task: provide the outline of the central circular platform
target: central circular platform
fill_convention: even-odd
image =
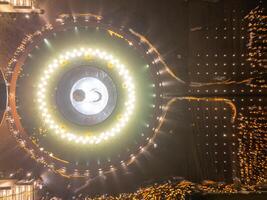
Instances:
[[[76,124],[86,126],[90,126],[98,124],[102,122],[108,118],[112,113],[116,106],[117,100],[117,92],[116,87],[111,77],[104,71],[96,67],[90,66],[79,66],[71,69],[64,74],[61,78],[59,82],[57,87],[56,98],[56,103],[58,108],[60,112],[64,117],[66,119]]]
[[[104,109],[107,105],[109,97],[109,94],[106,86],[99,79],[92,77],[84,77],[76,82],[73,86],[70,93],[70,97],[72,105],[77,111],[85,115],[95,115],[103,111]]]

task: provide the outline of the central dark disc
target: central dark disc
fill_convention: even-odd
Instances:
[[[108,118],[112,113],[116,107],[117,99],[117,92],[116,87],[113,81],[109,75],[105,71],[93,66],[78,66],[80,67],[75,67],[66,72],[61,78],[57,86],[56,97],[56,101],[57,107],[59,111],[64,117],[66,119],[73,123],[84,126],[90,126],[98,124],[102,122]]]
[[[84,101],[85,97],[85,92],[83,91],[84,90],[78,89],[74,91],[73,94],[73,99],[78,102],[80,102]]]

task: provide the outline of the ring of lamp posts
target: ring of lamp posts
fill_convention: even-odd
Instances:
[[[62,54],[50,64],[48,65],[40,79],[38,86],[37,99],[39,107],[39,111],[45,123],[50,130],[55,134],[60,136],[60,137],[69,141],[73,141],[77,143],[86,144],[98,144],[106,140],[119,134],[125,126],[133,113],[135,105],[135,87],[133,79],[130,74],[126,66],[122,64],[119,60],[115,58],[110,54],[104,51],[98,49],[84,48],[76,49]],[[90,58],[102,60],[108,63],[108,66],[113,66],[119,75],[123,84],[123,88],[127,91],[126,100],[124,104],[124,110],[121,116],[113,126],[112,128],[92,136],[78,136],[78,134],[69,130],[62,128],[62,125],[58,124],[51,113],[49,108],[49,104],[46,102],[48,90],[47,87],[51,78],[56,71],[63,67],[65,63],[81,57],[90,57]]]
[[[126,67],[117,60],[107,53],[96,49],[77,49],[63,54],[48,66],[40,78],[38,86],[42,92],[35,91],[37,98],[40,105],[38,109],[42,118],[43,118],[48,127],[54,134],[62,137],[67,140],[71,140],[83,144],[98,144],[107,139],[119,134],[130,118],[135,109],[135,98],[132,101],[129,97],[135,96],[135,88],[132,77],[130,75]],[[124,116],[109,130],[102,132],[96,136],[89,137],[85,136],[84,137],[76,136],[74,132],[70,133],[66,130],[60,128],[60,127],[50,114],[48,106],[45,100],[47,90],[45,89],[48,85],[52,74],[59,68],[64,66],[64,60],[85,55],[90,52],[97,59],[104,60],[113,64],[122,81],[125,83],[125,88],[128,98],[125,103]],[[21,123],[19,114],[17,111],[16,94],[16,84],[21,70],[27,57],[25,55],[29,54],[35,45],[34,44],[34,40],[42,40],[48,34],[56,30],[50,25],[30,37],[27,37],[23,43],[18,48],[8,67],[8,69],[5,75],[6,76],[10,86],[9,97],[10,98],[9,107],[7,114],[7,119],[11,130],[19,143],[36,161],[41,163],[55,171],[63,175],[68,175],[72,176],[72,172],[68,171],[70,169],[77,168],[53,156],[53,152],[43,148],[31,141],[31,139],[24,130],[23,126]],[[156,50],[153,49],[149,43],[141,39],[137,38],[128,31],[126,31],[128,39],[130,37],[132,42],[126,38],[125,41],[144,54],[150,54],[145,56],[151,64],[146,66],[150,73],[154,79],[153,87],[157,88],[162,86],[160,78],[160,68],[164,69],[164,64],[161,64],[161,59],[158,59]],[[153,105],[154,111],[153,123],[147,122],[146,127],[148,129],[153,133],[153,137],[146,137],[146,144],[141,144],[137,150],[133,151],[132,152],[130,160],[124,159],[120,161],[121,166],[130,164],[138,154],[146,150],[153,142],[154,135],[159,129],[161,125],[160,118],[164,117],[163,106],[161,106],[161,95],[153,94],[154,98],[156,98],[156,103]],[[99,23],[98,26],[105,30],[109,31],[110,27]],[[113,38],[123,33],[119,30],[116,34],[112,34]],[[76,176],[84,176],[82,170],[79,175],[73,175]],[[64,167],[67,171],[61,170]],[[61,29],[65,29],[63,25]],[[117,37],[121,39],[121,35]]]

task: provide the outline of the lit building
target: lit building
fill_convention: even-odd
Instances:
[[[13,179],[4,179],[0,180],[0,199],[3,200],[34,200],[34,186],[33,182],[17,181],[19,180]]]
[[[43,12],[42,10],[35,7],[35,2],[32,0],[0,0],[0,13],[37,13],[42,14]]]

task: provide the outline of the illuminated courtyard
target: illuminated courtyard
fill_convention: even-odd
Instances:
[[[266,54],[267,22],[266,7],[262,1],[230,0],[208,0],[128,1],[117,0],[113,1],[49,0],[38,1],[24,0],[0,0],[0,136],[0,200],[103,199],[263,199],[267,197],[266,167],[267,111],[266,97],[267,91],[267,59]]]

